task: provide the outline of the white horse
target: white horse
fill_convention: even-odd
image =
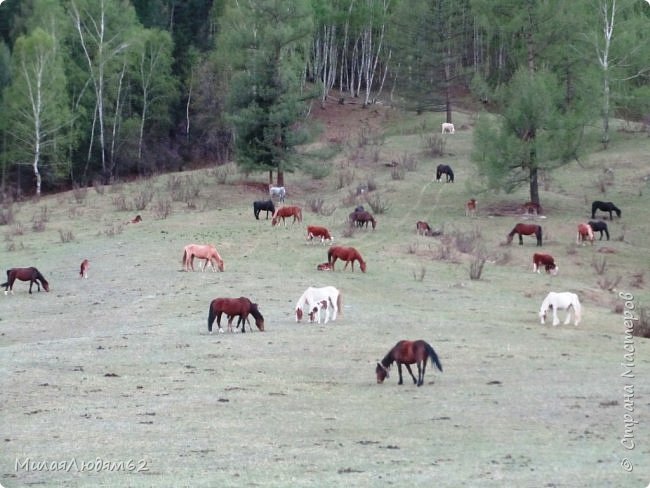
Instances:
[[[286,190],[284,186],[280,187],[275,187],[271,185],[269,185],[269,194],[272,199],[275,195],[276,196],[278,197],[280,202],[285,202]]]
[[[540,308],[539,315],[542,324],[544,324],[549,307],[553,309],[553,326],[556,326],[560,323],[557,315],[557,309],[567,310],[567,314],[563,325],[568,325],[571,320],[571,308],[573,309],[574,317],[574,325],[577,326],[581,319],[581,305],[577,295],[569,292],[563,292],[559,293],[555,292],[549,292],[542,304]]]
[[[312,287],[307,288],[298,300],[295,308],[296,322],[299,322],[303,316],[303,310],[308,307],[308,313],[310,317],[310,322],[313,322],[316,315],[318,315],[318,323],[320,323],[320,309],[325,308],[325,318],[324,323],[328,322],[330,318],[330,309],[331,311],[331,320],[335,322],[338,311],[342,309],[342,295],[338,289],[332,286],[318,288]],[[326,303],[326,307],[321,306],[324,300]]]
[[[446,122],[441,124],[442,129],[441,134],[448,133],[454,134],[455,132],[455,128],[453,123],[446,123]]]

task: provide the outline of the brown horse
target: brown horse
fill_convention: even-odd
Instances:
[[[360,268],[362,272],[366,273],[366,264],[359,252],[354,247],[333,246],[328,251],[328,262],[330,265],[332,270],[334,270],[334,266],[337,259],[340,259],[346,262],[344,269],[345,270],[350,262],[352,271],[354,271],[354,262],[359,261]]]
[[[49,292],[49,283],[35,267],[29,267],[27,268],[14,268],[7,270],[7,282],[0,284],[0,287],[5,287],[5,294],[6,296],[9,290],[13,296],[13,286],[16,279],[23,281],[30,281],[29,293],[32,294],[32,286],[35,282],[40,293],[41,284],[46,292]]]
[[[88,278],[88,273],[89,263],[88,259],[84,259],[81,264],[80,267],[79,277],[82,278]]]
[[[535,224],[530,224],[518,223],[507,236],[507,243],[509,244],[512,242],[514,234],[518,234],[519,240],[519,244],[523,245],[522,235],[535,235],[537,240],[537,246],[542,246],[542,226]]]
[[[578,225],[577,230],[576,244],[580,244],[584,245],[585,241],[589,240],[593,246],[594,240],[594,235],[592,227],[586,223],[582,223]]]
[[[126,224],[136,224],[142,222],[142,220],[141,215],[137,214],[132,220],[126,222]]]
[[[377,383],[383,383],[384,380],[389,377],[389,369],[393,362],[397,362],[398,367],[399,379],[398,384],[403,384],[402,371],[402,364],[405,365],[414,382],[418,387],[422,385],[427,363],[427,359],[431,359],[432,363],[442,372],[442,366],[434,349],[426,341],[422,340],[411,341],[405,340],[401,340],[396,344],[376,366],[376,373]],[[411,369],[410,365],[416,363],[418,371],[418,378],[416,379]]]
[[[431,235],[433,231],[428,223],[424,221],[417,221],[416,224],[416,230],[417,234],[423,235],[427,235],[427,236]]]
[[[468,216],[474,216],[476,215],[477,207],[477,200],[473,198],[466,202],[465,207],[465,215]]]
[[[559,268],[555,262],[553,257],[549,254],[535,253],[533,256],[533,272],[539,273],[543,265],[547,273],[552,273],[553,275],[557,275]]]
[[[185,271],[194,270],[193,263],[195,257],[201,259],[205,260],[202,267],[203,272],[209,263],[212,268],[216,273],[216,267],[218,267],[219,271],[224,271],[224,262],[214,246],[208,244],[204,245],[198,244],[190,244],[185,246],[182,261]]]
[[[329,240],[331,244],[333,239],[328,229],[324,227],[318,226],[307,226],[307,240],[313,242],[314,237],[319,238],[323,244],[325,240]]]
[[[239,317],[237,325],[243,324],[242,333],[245,333],[245,324],[249,314],[253,315],[257,327],[260,331],[264,331],[264,319],[258,308],[257,304],[251,302],[247,297],[241,297],[237,298],[217,298],[211,301],[209,309],[208,320],[208,331],[212,334],[212,327],[216,317],[220,333],[223,333],[220,323],[222,314],[228,315],[228,330],[232,333],[232,322],[235,316]]]
[[[322,271],[331,271],[332,269],[332,267],[329,262],[325,262],[317,265],[317,270]]]
[[[349,215],[349,220],[352,225],[356,225],[357,227],[361,227],[365,226],[367,229],[369,221],[371,223],[373,230],[376,228],[377,223],[374,217],[368,212],[364,210],[356,210]]]
[[[540,204],[538,203],[530,202],[530,201],[525,203],[521,206],[522,210],[525,214],[540,215],[544,212]]]
[[[276,226],[279,222],[281,218],[283,223],[286,227],[286,217],[293,217],[292,223],[298,222],[302,222],[302,211],[300,207],[296,206],[284,206],[277,209],[273,215],[272,222],[272,226]]]

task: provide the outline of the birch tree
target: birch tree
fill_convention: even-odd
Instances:
[[[14,48],[12,63],[13,80],[6,94],[7,112],[7,119],[12,121],[7,130],[12,137],[10,153],[18,161],[29,161],[33,171],[36,195],[40,195],[42,186],[41,167],[44,161],[48,162],[53,169],[54,175],[61,176],[61,163],[59,151],[65,148],[63,129],[69,124],[70,115],[68,108],[65,77],[62,60],[58,53],[56,43],[52,36],[40,28],[36,28],[30,35],[17,38]]]

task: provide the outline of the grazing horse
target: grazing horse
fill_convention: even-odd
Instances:
[[[317,267],[317,270],[322,271],[330,271],[332,270],[332,266],[327,262],[316,265],[318,266]]]
[[[473,198],[466,202],[465,207],[465,215],[468,216],[474,216],[476,215],[477,207],[477,200]]]
[[[452,184],[454,181],[454,174],[452,168],[448,165],[439,164],[436,169],[436,181],[441,183],[441,178],[443,174],[445,174],[447,183],[451,182]]]
[[[582,223],[578,225],[577,230],[576,245],[581,243],[584,245],[586,240],[589,240],[593,246],[594,240],[594,236],[592,228],[589,224]]]
[[[87,279],[88,277],[88,273],[89,263],[88,259],[84,259],[81,263],[80,268],[79,277]]]
[[[423,221],[417,221],[416,224],[416,230],[417,234],[430,236],[433,232],[430,226],[427,222]]]
[[[454,134],[455,132],[455,128],[453,123],[449,123],[445,122],[441,124],[441,134],[448,133]]]
[[[610,221],[613,220],[612,212],[615,212],[620,219],[622,211],[615,205],[611,202],[595,201],[592,204],[592,213],[591,218],[594,219],[596,210],[600,210],[604,212],[609,212]]]
[[[202,245],[200,244],[190,244],[185,246],[182,261],[185,271],[194,270],[193,263],[195,257],[201,259],[205,260],[201,269],[203,272],[209,263],[214,272],[218,266],[219,271],[224,271],[224,262],[215,247],[209,244]],[[215,268],[215,262],[217,266]]]
[[[523,245],[522,235],[535,235],[537,240],[537,246],[542,246],[542,226],[535,224],[531,224],[517,223],[507,237],[507,243],[509,244],[512,242],[514,234],[518,234],[519,240],[519,244]]]
[[[574,325],[577,326],[581,319],[581,305],[577,295],[569,292],[563,292],[559,293],[555,292],[549,292],[545,298],[540,308],[539,315],[541,324],[544,324],[549,309],[553,308],[553,326],[557,326],[560,323],[557,315],[557,310],[567,310],[567,314],[563,325],[569,325],[571,318],[570,310],[573,309],[574,319]]]
[[[261,211],[266,211],[266,219],[268,220],[269,211],[273,215],[275,211],[275,207],[272,200],[268,200],[264,201],[253,201],[254,214],[255,218],[259,221],[259,215]]]
[[[7,271],[7,282],[0,284],[0,287],[5,287],[5,294],[6,296],[9,290],[13,296],[13,286],[16,279],[23,281],[30,281],[29,292],[31,295],[32,291],[32,285],[35,283],[39,292],[40,291],[41,284],[46,292],[49,292],[49,283],[35,267],[30,267],[26,268],[12,268]]]
[[[329,300],[323,300],[316,302],[312,309],[308,314],[310,323],[317,322],[320,326],[321,320],[321,310],[325,310],[325,323],[327,323],[329,316],[329,311],[328,306]]]
[[[533,272],[541,273],[540,272],[541,265],[545,267],[546,272],[555,275],[557,275],[559,268],[555,262],[553,257],[547,254],[535,253],[533,256]]]
[[[537,215],[541,215],[543,212],[542,206],[538,203],[530,202],[531,201],[524,203],[522,206],[523,213],[528,214]]]
[[[330,240],[330,244],[333,240],[333,238],[330,233],[329,230],[324,227],[316,226],[307,226],[307,235],[306,239],[312,242],[314,237],[320,238],[322,244],[326,240]]]
[[[260,331],[264,331],[264,319],[258,308],[257,304],[251,302],[247,297],[241,297],[237,298],[216,298],[212,300],[209,307],[208,322],[208,331],[212,334],[212,326],[216,317],[219,333],[223,333],[220,323],[222,314],[228,315],[228,330],[232,333],[232,322],[235,316],[239,317],[237,325],[243,324],[242,333],[245,333],[245,324],[249,314],[253,315],[257,327]]]
[[[376,375],[377,383],[383,383],[384,380],[389,377],[389,369],[392,363],[396,362],[398,366],[399,379],[398,384],[403,384],[402,371],[402,364],[405,365],[414,382],[418,387],[422,386],[426,368],[427,361],[430,357],[432,363],[442,372],[442,366],[436,353],[430,344],[423,340],[410,341],[406,340],[401,340],[396,344],[376,366]],[[417,380],[414,376],[410,366],[413,362],[417,365],[418,373]]]
[[[286,190],[284,186],[280,187],[275,187],[271,185],[269,185],[269,194],[271,198],[276,197],[278,197],[280,202],[285,202]]]
[[[344,269],[344,271],[351,262],[352,273],[354,271],[354,262],[359,261],[361,271],[365,273],[366,271],[366,264],[359,252],[354,247],[333,246],[328,251],[328,262],[331,266],[332,270],[335,270],[334,266],[337,259],[340,259],[346,262]]]
[[[369,221],[371,223],[373,230],[376,228],[377,223],[374,217],[368,212],[364,210],[360,211],[354,211],[349,215],[349,219],[350,223],[359,227],[363,227],[365,223],[365,226],[367,229]]]
[[[330,309],[332,315],[331,320],[335,321],[339,310],[342,314],[342,294],[338,289],[332,286],[328,286],[319,288],[310,287],[301,295],[296,304],[295,311],[296,323],[301,321],[305,307],[309,308],[310,323],[314,320],[314,309],[318,303],[325,301],[330,306],[326,307],[325,324],[329,321]]]
[[[296,206],[284,206],[277,209],[273,215],[272,220],[272,226],[276,226],[281,219],[286,228],[286,222],[285,218],[293,216],[293,220],[292,223],[298,222],[302,222],[302,211],[300,207]]]
[[[610,240],[610,237],[607,224],[603,221],[589,221],[588,223],[594,233],[599,231],[600,235],[599,241],[600,240],[602,240],[603,236],[603,232],[605,233],[608,241]]]

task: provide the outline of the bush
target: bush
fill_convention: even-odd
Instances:
[[[373,196],[366,195],[365,200],[375,214],[383,214],[389,209],[389,205],[386,201],[382,201],[381,196],[377,194],[371,195]]]
[[[71,230],[59,230],[60,239],[62,243],[66,243],[74,241],[74,236]]]
[[[82,187],[75,183],[73,186],[72,192],[74,199],[77,204],[81,204],[84,203],[87,195],[87,189],[86,187]]]
[[[153,210],[154,218],[160,220],[165,219],[172,214],[172,202],[169,200],[158,200],[154,206]]]

